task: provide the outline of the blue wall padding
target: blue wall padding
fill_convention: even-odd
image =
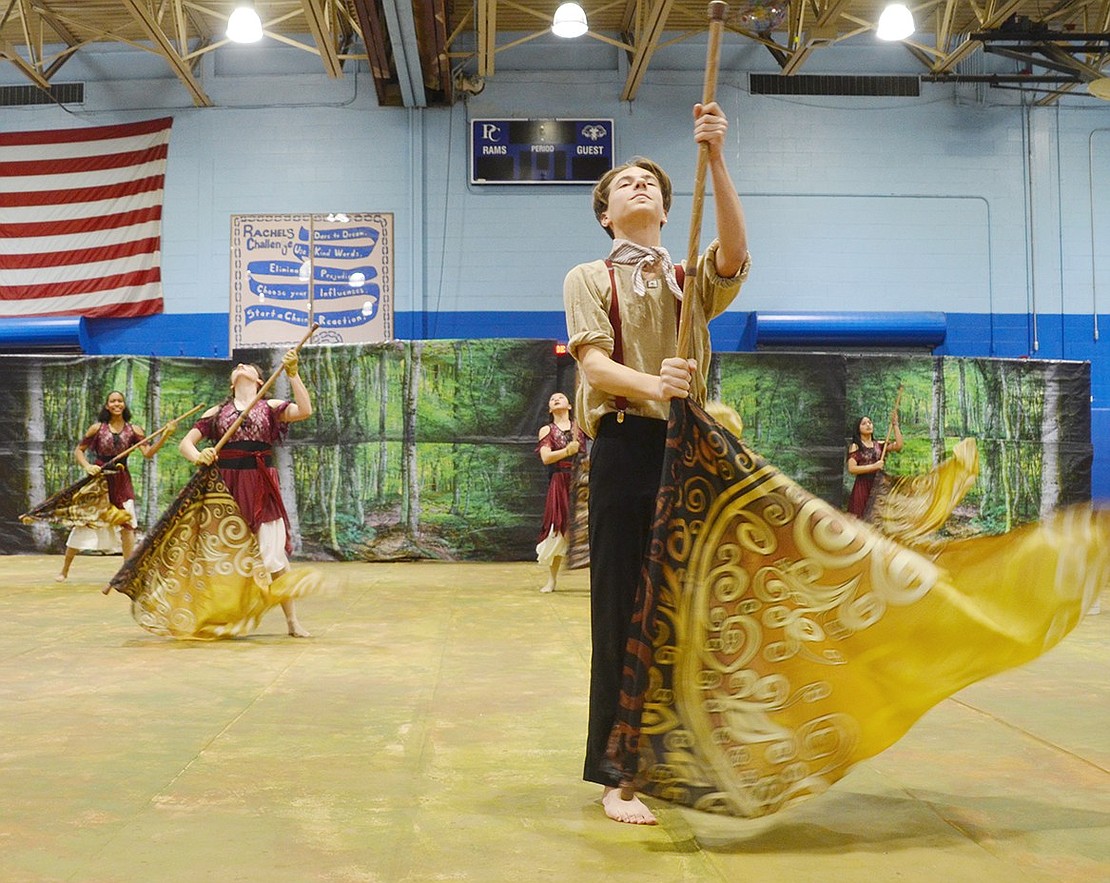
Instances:
[[[87,320],[81,316],[5,318],[0,321],[0,349],[11,351],[33,351],[43,349],[71,349],[78,348],[83,352],[88,352],[90,340],[86,325]]]
[[[107,355],[121,353],[146,356],[227,358],[229,354],[228,313],[167,314],[163,313],[139,318],[113,319],[93,319],[90,324],[91,346],[89,353]]]
[[[935,347],[944,342],[947,330],[947,318],[943,312],[844,312],[830,313],[786,312],[778,313],[756,312],[755,317],[755,341],[758,346],[801,346],[809,348],[827,346],[900,347]]]

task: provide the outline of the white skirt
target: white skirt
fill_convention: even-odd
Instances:
[[[268,572],[275,573],[287,569],[290,564],[285,550],[286,538],[286,532],[284,520],[280,519],[259,524],[258,536],[263,562]]]
[[[569,545],[566,535],[557,533],[553,525],[550,531],[549,535],[536,546],[536,550],[538,562],[543,566],[550,567],[555,558],[565,558]]]

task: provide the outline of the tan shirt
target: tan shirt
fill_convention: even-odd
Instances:
[[[633,266],[617,264],[614,268],[622,328],[623,364],[640,372],[657,375],[664,360],[677,354],[677,331],[674,295],[662,280],[642,297],[632,292]],[[604,260],[577,265],[569,272],[564,282],[564,301],[568,333],[568,352],[577,360],[581,346],[593,345],[612,357],[614,346],[613,329],[609,319],[610,293],[609,273]],[[750,270],[750,255],[734,278],[722,278],[717,274],[715,259],[718,243],[715,239],[699,259],[697,276],[690,303],[684,302],[683,309],[693,308],[691,331],[692,348],[689,356],[697,361],[698,371],[692,384],[691,399],[704,404],[711,351],[708,321],[723,312],[736,297]],[[590,437],[595,437],[601,416],[617,410],[612,395],[591,387],[582,372],[576,396],[576,415],[581,426]],[[669,412],[669,402],[629,399],[628,414],[667,420]]]

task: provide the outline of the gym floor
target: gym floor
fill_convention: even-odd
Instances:
[[[972,686],[933,709],[897,745],[857,767],[825,794],[760,821],[715,817],[648,799],[661,824],[648,828],[611,823],[601,812],[599,787],[580,781],[589,649],[587,573],[566,573],[554,595],[538,592],[544,575],[536,564],[322,564],[329,591],[298,603],[301,620],[314,637],[289,639],[280,610],[271,612],[254,636],[216,643],[182,642],[147,634],[132,621],[126,597],[99,593],[120,563],[118,558],[79,557],[67,583],[56,583],[60,555],[0,558],[0,881],[752,881],[1110,881],[1110,614],[1087,616],[1073,634],[1036,662]]]

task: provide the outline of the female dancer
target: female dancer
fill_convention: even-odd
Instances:
[[[132,415],[121,391],[111,391],[98,416],[98,422],[90,426],[73,452],[76,460],[88,475],[97,475],[107,462],[137,442],[144,457],[152,458],[173,431],[173,427],[162,433],[154,443],[146,444],[144,431],[130,422]],[[114,527],[73,527],[67,539],[65,555],[61,571],[56,579],[59,583],[68,580],[71,565],[78,552],[83,550],[112,552],[121,550],[125,560],[130,557],[134,547],[137,523],[134,504],[135,492],[125,458],[115,464],[106,479],[111,505],[128,513],[130,519],[119,527],[118,534]],[[95,461],[90,463],[86,454],[91,454]]]
[[[856,477],[848,502],[847,511],[858,518],[863,518],[871,495],[876,476],[883,471],[886,453],[902,450],[903,440],[899,425],[897,411],[891,417],[891,430],[895,439],[888,444],[873,439],[874,426],[870,417],[864,416],[859,419],[851,442],[848,449],[848,471]]]
[[[199,450],[196,444],[203,438],[217,442],[255,397],[264,382],[257,366],[239,363],[231,372],[231,394],[222,404],[208,410],[180,442],[179,451],[193,464],[209,465],[218,460],[221,478],[230,491],[243,517],[258,538],[264,565],[275,579],[286,572],[292,547],[286,511],[280,493],[277,470],[272,467],[272,445],[284,438],[289,424],[307,419],[313,413],[310,396],[298,372],[298,353],[292,349],[282,358],[294,395],[294,402],[262,398],[254,404],[239,427],[218,454],[212,447]],[[297,619],[294,602],[291,598],[281,602],[290,636],[309,637]]]
[[[549,408],[552,418],[551,422],[540,429],[538,434],[539,440],[536,449],[550,476],[545,504],[543,525],[536,550],[539,563],[548,567],[549,576],[541,591],[547,593],[555,590],[558,573],[568,549],[568,535],[570,524],[570,490],[575,457],[586,445],[585,433],[571,420],[569,400],[562,392],[556,392],[549,398]]]

